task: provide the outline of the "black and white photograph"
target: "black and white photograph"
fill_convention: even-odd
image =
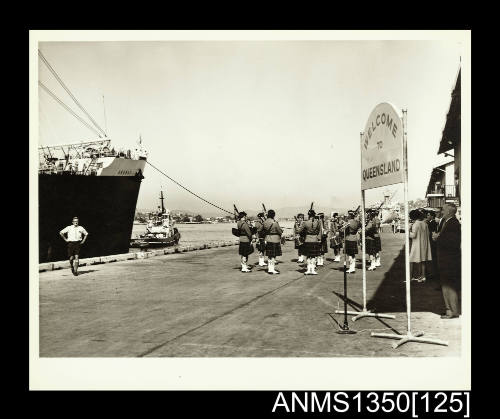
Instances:
[[[342,375],[345,389],[385,387],[422,389],[470,387],[470,68],[470,31],[62,31],[36,30],[30,34],[30,386],[35,389],[212,389],[337,388]]]

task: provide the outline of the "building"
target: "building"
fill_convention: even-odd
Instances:
[[[454,88],[451,95],[451,100],[437,154],[445,161],[433,168],[427,189],[426,198],[429,207],[438,208],[442,207],[445,202],[453,202],[457,206],[459,215],[461,205],[460,198],[461,160],[461,70],[459,69]]]

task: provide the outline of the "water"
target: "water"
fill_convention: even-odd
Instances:
[[[218,223],[216,224],[175,224],[181,234],[180,245],[199,245],[210,242],[225,241],[229,241],[237,238],[231,234],[231,229],[236,227],[236,223]],[[132,239],[137,237],[145,232],[146,225],[142,224],[133,224]],[[291,233],[294,222],[292,221],[279,221],[280,226],[285,230],[285,234],[287,235]],[[137,249],[131,249],[131,251],[137,251]]]

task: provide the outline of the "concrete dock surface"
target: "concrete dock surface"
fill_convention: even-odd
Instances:
[[[335,333],[343,322],[343,315],[334,312],[343,308],[343,263],[334,262],[331,249],[317,275],[304,276],[305,267],[299,266],[293,242],[286,242],[277,268],[281,275],[269,275],[266,267],[259,267],[257,252],[249,256],[249,263],[254,266],[251,273],[241,273],[237,245],[80,267],[78,278],[67,268],[39,273],[39,332],[40,357],[386,357],[459,356],[461,348],[461,318],[448,320],[439,319],[445,310],[441,292],[436,282],[412,283],[412,332],[423,331],[425,336],[447,341],[449,346],[409,342],[393,350],[394,340],[369,336],[371,332],[396,333],[405,334],[407,325],[404,274],[404,234],[382,233],[382,266],[367,274],[367,308],[379,313],[394,314],[396,319],[363,318],[354,322],[348,317],[350,327],[359,333],[351,335],[342,335]],[[348,275],[348,310],[360,310],[362,306],[362,283],[361,254],[357,254],[357,273]]]

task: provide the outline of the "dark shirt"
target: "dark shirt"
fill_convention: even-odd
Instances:
[[[435,244],[434,243],[432,239],[432,233],[437,232],[438,225],[436,221],[434,219],[430,221],[426,221],[428,226],[430,241],[431,239],[431,245]]]

